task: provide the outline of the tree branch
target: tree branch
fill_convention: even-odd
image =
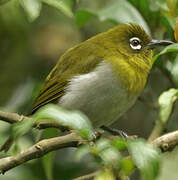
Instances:
[[[178,129],[177,131],[171,132],[160,137],[159,137],[150,143],[154,146],[159,148],[164,152],[172,150],[177,144],[178,146]]]
[[[23,120],[30,120],[30,118],[26,116],[17,114],[18,113],[12,113],[8,112],[0,111],[0,120],[7,122],[11,124],[19,122]],[[40,129],[51,128],[57,128],[63,131],[68,129],[66,127],[62,126],[58,123],[50,120],[42,120],[42,121],[35,123],[34,128]]]
[[[163,133],[165,126],[166,122],[164,125],[160,119],[159,119],[157,120],[156,120],[155,124],[151,133],[148,139],[148,142],[152,142],[153,140],[157,138]]]
[[[16,113],[12,113],[1,111],[0,112],[0,120],[7,122],[12,124],[20,121],[23,119],[27,119],[26,118],[28,119],[28,117],[26,117],[22,115],[22,116]]]
[[[69,134],[66,134],[68,135],[53,138],[47,139],[40,141],[31,147],[24,151],[14,156],[7,157],[3,158],[0,159],[0,173],[4,174],[7,171],[30,160],[42,157],[43,156],[49,152],[63,148],[70,147],[76,147],[79,143],[83,142],[83,141],[80,136],[73,132]]]
[[[0,159],[0,173],[4,173],[9,170],[26,162],[33,159],[39,158],[43,156],[49,152],[57,150],[62,148],[69,147],[75,147],[79,145],[80,144],[86,143],[86,141],[82,140],[81,136],[74,132],[71,133],[64,136],[56,137],[40,141],[26,150],[16,155],[7,157]],[[164,152],[171,150],[177,145],[178,145],[178,131],[174,131],[174,132],[169,133],[157,138],[151,142],[150,142],[154,147],[158,147],[159,148]],[[0,119],[6,122],[10,123],[14,123],[18,122],[22,120],[28,120],[29,118],[25,116],[21,116],[15,113],[11,113],[5,112],[0,111]],[[37,124],[36,123],[35,128],[43,127],[44,128],[51,127],[55,127],[57,128],[62,127],[59,124],[47,121],[43,121],[45,122],[39,122],[42,124]],[[84,179],[90,178],[90,175],[86,175]]]
[[[99,172],[100,171],[96,171],[94,172],[93,172],[89,174],[81,176],[77,178],[72,179],[74,180],[88,180],[94,178]]]
[[[85,141],[81,139],[81,137],[75,133],[73,132],[69,134],[64,136],[47,139],[41,141],[24,151],[14,156],[7,157],[0,160],[0,173],[4,173],[9,170],[30,160],[35,159],[41,157],[49,152],[63,148],[68,147],[75,147],[79,144],[83,144]],[[151,143],[153,146],[161,148],[164,152],[174,148],[178,143],[178,131],[174,131],[174,132],[169,133],[160,137],[156,139]]]

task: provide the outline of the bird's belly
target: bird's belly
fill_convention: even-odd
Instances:
[[[74,76],[76,77],[72,78],[64,96],[60,99],[59,104],[63,107],[69,109],[75,109],[79,110],[83,112],[88,116],[92,123],[94,127],[99,127],[103,125],[110,125],[115,121],[126,111],[132,106],[136,99],[136,96],[129,96],[127,92],[118,78],[114,78],[111,68],[108,64],[102,63],[94,71],[84,75]]]

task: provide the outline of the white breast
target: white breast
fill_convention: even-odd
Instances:
[[[70,81],[69,85],[66,90],[66,94],[60,99],[59,104],[63,107],[69,109],[76,109],[81,111],[85,113],[90,119],[94,127],[99,127],[103,125],[109,125],[118,119],[124,112],[128,110],[135,101],[137,97],[129,97],[127,93],[121,84],[119,80],[113,77],[113,73],[110,65],[103,61],[94,71],[84,75],[80,75],[73,77]]]

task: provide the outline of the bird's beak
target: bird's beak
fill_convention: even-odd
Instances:
[[[167,46],[173,44],[174,44],[174,42],[166,40],[152,40],[148,45],[149,48],[153,49],[158,46]]]

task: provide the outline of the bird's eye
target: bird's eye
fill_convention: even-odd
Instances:
[[[133,50],[140,50],[142,48],[141,41],[138,37],[133,37],[129,40],[130,46]]]

